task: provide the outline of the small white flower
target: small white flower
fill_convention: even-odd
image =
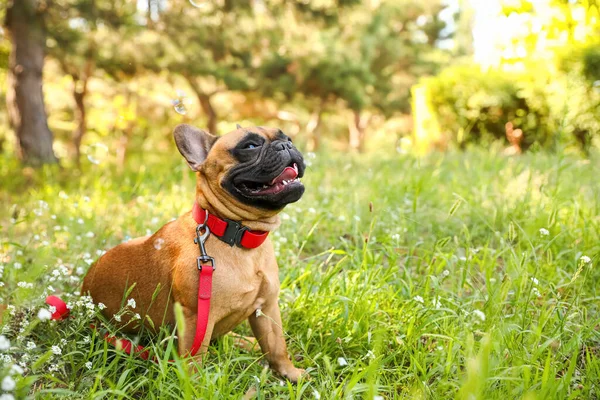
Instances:
[[[139,313],[135,313],[133,317],[134,320],[138,320],[142,318],[141,317]]]
[[[308,209],[308,212],[313,214],[317,212],[316,211],[315,209],[311,207],[311,208]]]
[[[379,395],[375,395],[373,398],[373,400],[384,400],[384,397]]]
[[[113,316],[115,317],[114,318],[117,322],[121,322],[121,316],[117,314]]]
[[[588,264],[591,263],[591,258],[585,255],[584,255],[580,257],[580,261],[584,264]]]
[[[54,290],[53,286],[49,285],[47,288],[47,290],[51,293],[55,292],[55,288]]]
[[[13,374],[21,375],[24,373],[24,369],[21,366],[14,364],[11,366],[10,373]]]
[[[346,219],[347,218],[343,215],[340,215],[338,218],[339,221],[345,221]]]
[[[83,224],[84,222],[84,220],[80,218],[77,220],[78,225],[79,224]]]
[[[37,317],[42,321],[50,320],[52,316],[52,313],[47,309],[43,308],[39,310],[37,314]]]
[[[100,302],[99,304],[98,302],[98,307],[101,311],[102,310],[106,309],[106,305],[104,303]]]
[[[36,344],[32,341],[28,341],[26,344],[26,349],[28,350],[32,350],[36,348]]]
[[[85,363],[85,367],[89,370],[93,369],[92,368],[92,364],[93,365],[91,361],[89,361]]]
[[[531,281],[535,284],[533,285],[538,285],[539,283],[538,279],[534,277],[531,277]]]
[[[92,232],[90,231],[88,232],[87,232],[85,236],[89,238],[92,238],[96,235]]]
[[[339,366],[346,366],[348,365],[347,360],[343,357],[338,357],[337,361]]]
[[[539,298],[540,296],[541,298],[541,293],[539,291],[536,287],[533,287],[532,292],[535,296]]]
[[[413,300],[419,303],[424,304],[424,300],[420,295],[419,297],[418,295],[414,297]]]
[[[129,300],[128,298],[127,306],[131,307],[133,309],[137,308],[136,307],[136,303],[135,299],[131,298]]]
[[[315,399],[320,400],[321,397],[319,393],[316,389],[313,389],[313,394],[315,398]]]
[[[432,302],[433,306],[437,309],[441,308],[441,304],[439,296],[435,298],[434,298]]]
[[[482,311],[478,310],[474,310],[473,313],[476,317],[480,319],[482,322],[485,321],[486,317],[484,313]]]
[[[22,268],[22,264],[20,262],[16,262],[13,264],[13,268],[16,269],[20,269]]]
[[[0,351],[8,350],[10,347],[10,342],[4,335],[0,335]]]
[[[356,215],[353,217],[355,221],[359,222],[361,220],[360,216]]]
[[[49,371],[52,372],[54,372],[59,370],[59,366],[57,364],[53,364],[49,367]]]
[[[539,231],[540,235],[543,236],[548,236],[550,232],[546,229],[544,228],[540,228]]]
[[[15,389],[16,385],[16,384],[13,378],[9,376],[6,376],[2,381],[1,386],[4,391],[11,391]]]
[[[449,270],[445,270],[441,273],[444,274],[442,275],[446,277],[450,275],[450,271]]]
[[[33,285],[34,284],[22,281],[17,283],[17,286],[21,288],[33,288]]]
[[[61,355],[62,354],[62,350],[59,346],[55,345],[54,344],[51,348],[53,354],[57,355]]]
[[[391,239],[395,241],[399,241],[400,239],[400,234],[396,233],[391,235]]]
[[[89,336],[85,336],[83,339],[83,343],[88,344],[86,343],[90,343],[91,340]]]
[[[1,395],[0,396],[0,400],[13,400],[15,399],[13,395],[8,393],[6,393]]]

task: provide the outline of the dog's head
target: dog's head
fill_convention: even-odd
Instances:
[[[298,201],[304,192],[304,187],[300,180],[304,174],[305,166],[302,155],[293,144],[290,138],[278,129],[261,127],[239,128],[219,138],[194,127],[184,124],[175,127],[174,136],[178,149],[193,170],[198,172],[198,180],[204,179],[215,196],[223,205],[246,209],[250,207],[262,215],[269,215],[280,210],[290,203]]]

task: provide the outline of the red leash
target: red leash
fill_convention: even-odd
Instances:
[[[252,231],[235,221],[220,218],[210,214],[196,203],[193,204],[192,215],[197,224],[195,243],[199,245],[200,255],[197,259],[197,265],[199,272],[197,312],[197,320],[195,336],[189,355],[194,357],[200,349],[205,337],[210,311],[210,305],[212,290],[212,278],[215,268],[213,258],[207,255],[204,244],[211,232],[221,240],[228,244],[248,248],[255,248],[261,245],[266,239],[268,232]],[[149,351],[127,339],[119,339],[107,332],[103,338],[109,343],[129,354],[136,354],[146,361],[150,358]],[[61,320],[67,318],[70,312],[65,302],[56,296],[48,296],[45,301],[49,305],[55,307],[55,311],[52,315],[52,320]]]

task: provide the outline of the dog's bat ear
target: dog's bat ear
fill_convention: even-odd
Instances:
[[[186,124],[181,124],[176,127],[175,128],[173,133],[176,144],[179,151],[187,161],[192,170],[197,171],[206,158],[211,148],[216,141],[217,137],[207,132]]]

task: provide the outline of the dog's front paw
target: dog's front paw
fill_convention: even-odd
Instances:
[[[299,369],[292,366],[290,368],[278,371],[277,372],[283,377],[287,379],[293,383],[297,383],[300,378],[304,375],[307,377],[306,372],[304,369]]]

